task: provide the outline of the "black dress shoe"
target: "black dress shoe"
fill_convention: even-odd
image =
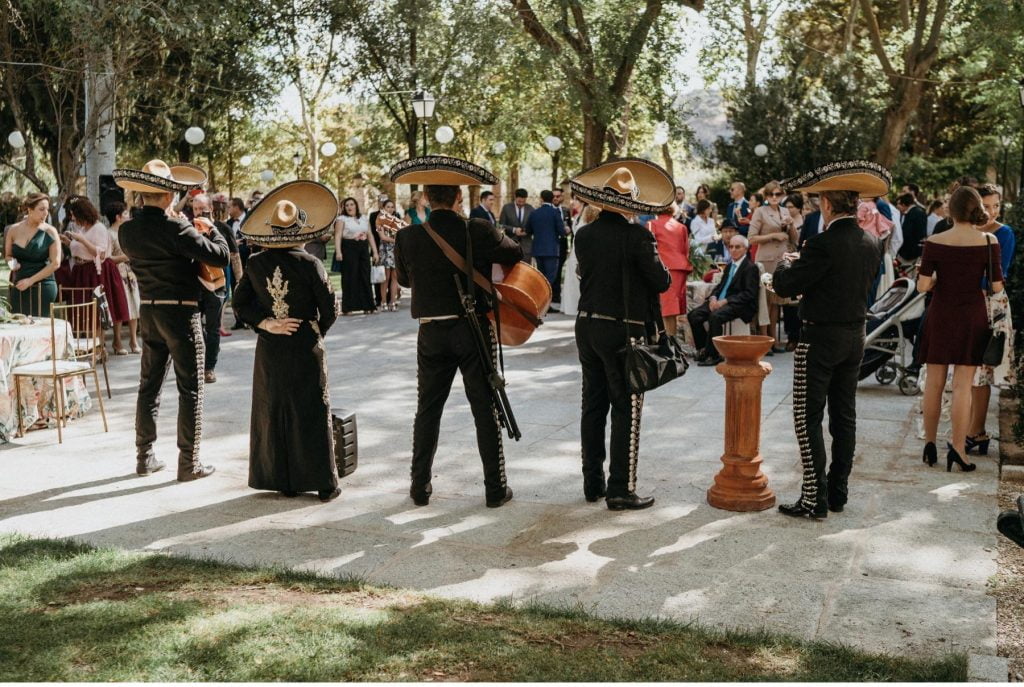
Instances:
[[[585,482],[584,485],[584,494],[587,502],[593,503],[606,496],[606,487],[604,483],[592,485]]]
[[[146,460],[137,460],[137,474],[140,476],[147,476],[164,469],[165,463],[157,460],[154,456],[149,456]]]
[[[196,480],[210,476],[215,472],[215,467],[198,464],[189,472],[183,472],[179,470],[177,477],[177,481],[182,482],[187,482]]]
[[[236,321],[236,323],[229,329],[234,330],[238,330],[247,329],[248,327],[244,322],[240,321]]]
[[[778,509],[780,513],[791,517],[815,519],[823,519],[827,518],[828,510],[824,509],[811,508],[799,500],[792,504],[783,504],[779,505]]]
[[[424,489],[418,489],[413,486],[410,490],[410,496],[416,506],[426,506],[429,504],[429,500],[432,493],[432,487],[430,483],[428,483]]]
[[[293,498],[298,496],[299,492],[295,491],[287,490],[280,490],[280,493],[284,496],[289,498]]]
[[[502,506],[513,498],[513,491],[508,486],[505,489],[504,495],[496,498],[487,498],[486,505],[489,508],[497,508]]]
[[[338,497],[341,493],[341,489],[336,487],[332,489],[320,490],[318,492],[318,496],[321,502],[328,502]]]
[[[720,363],[723,362],[723,358],[716,356],[708,356],[698,361],[697,365],[701,367],[716,366]]]
[[[845,504],[841,503],[834,503],[830,502],[828,506],[828,510],[834,513],[839,513],[844,512]]]
[[[655,497],[641,497],[634,493],[625,496],[615,497],[606,497],[606,504],[608,509],[613,511],[646,509],[654,505],[655,501]]]

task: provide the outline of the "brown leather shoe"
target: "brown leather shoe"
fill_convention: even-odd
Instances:
[[[198,464],[189,472],[178,471],[177,481],[182,482],[186,482],[193,481],[210,476],[215,472],[215,467]]]

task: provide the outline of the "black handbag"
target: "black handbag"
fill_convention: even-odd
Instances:
[[[638,340],[629,335],[629,310],[630,278],[627,264],[628,252],[624,244],[622,254],[623,260],[624,325],[626,332],[626,345],[620,352],[624,359],[625,373],[628,385],[632,393],[640,394],[657,388],[684,375],[688,368],[688,363],[677,340],[671,336],[661,327],[662,319],[659,300],[655,296],[644,322],[645,336]]]
[[[986,302],[986,309],[989,321],[988,338],[982,358],[983,365],[997,367],[1002,363],[1004,357],[1006,342],[1006,331],[994,328],[992,318],[990,306],[988,300],[994,293],[992,287],[992,253],[990,236],[986,233],[986,240],[988,255]]]

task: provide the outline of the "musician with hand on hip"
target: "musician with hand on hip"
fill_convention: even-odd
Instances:
[[[438,239],[446,243],[465,262],[471,245],[473,268],[489,280],[493,263],[513,266],[523,257],[519,244],[483,219],[466,220],[459,212],[462,206],[462,185],[498,183],[490,172],[466,161],[445,156],[427,156],[398,162],[390,172],[394,183],[423,184],[431,209],[428,222],[407,226],[395,234],[395,263],[399,285],[412,288],[411,316],[420,321],[417,343],[417,409],[414,424],[410,495],[416,505],[427,506],[432,490],[432,465],[437,448],[442,414],[456,371],[460,371],[475,423],[478,448],[484,469],[485,498],[487,507],[499,507],[513,498],[506,480],[499,411],[489,375],[493,369],[496,347],[495,334],[488,319],[489,295],[475,283],[465,302],[459,292],[465,290],[466,274],[448,258]],[[476,310],[468,314],[466,304],[472,298]],[[489,353],[491,366],[481,358]],[[487,341],[478,341],[481,330]],[[480,351],[486,343],[486,354]]]

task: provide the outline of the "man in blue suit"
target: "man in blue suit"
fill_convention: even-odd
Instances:
[[[746,236],[748,231],[750,211],[749,204],[745,196],[746,189],[745,184],[737,181],[731,184],[730,189],[730,193],[732,200],[727,207],[726,215],[723,219],[722,226],[734,226],[741,235]]]
[[[493,213],[492,208],[494,201],[494,194],[490,191],[484,190],[480,196],[480,203],[470,211],[470,218],[479,218],[487,221],[493,226],[497,225],[496,219]]]
[[[553,205],[553,192],[546,189],[540,192],[542,205],[527,216],[524,229],[527,235],[533,237],[532,252],[538,270],[542,272],[553,288],[558,279],[559,251],[559,240],[567,231],[561,211]]]

